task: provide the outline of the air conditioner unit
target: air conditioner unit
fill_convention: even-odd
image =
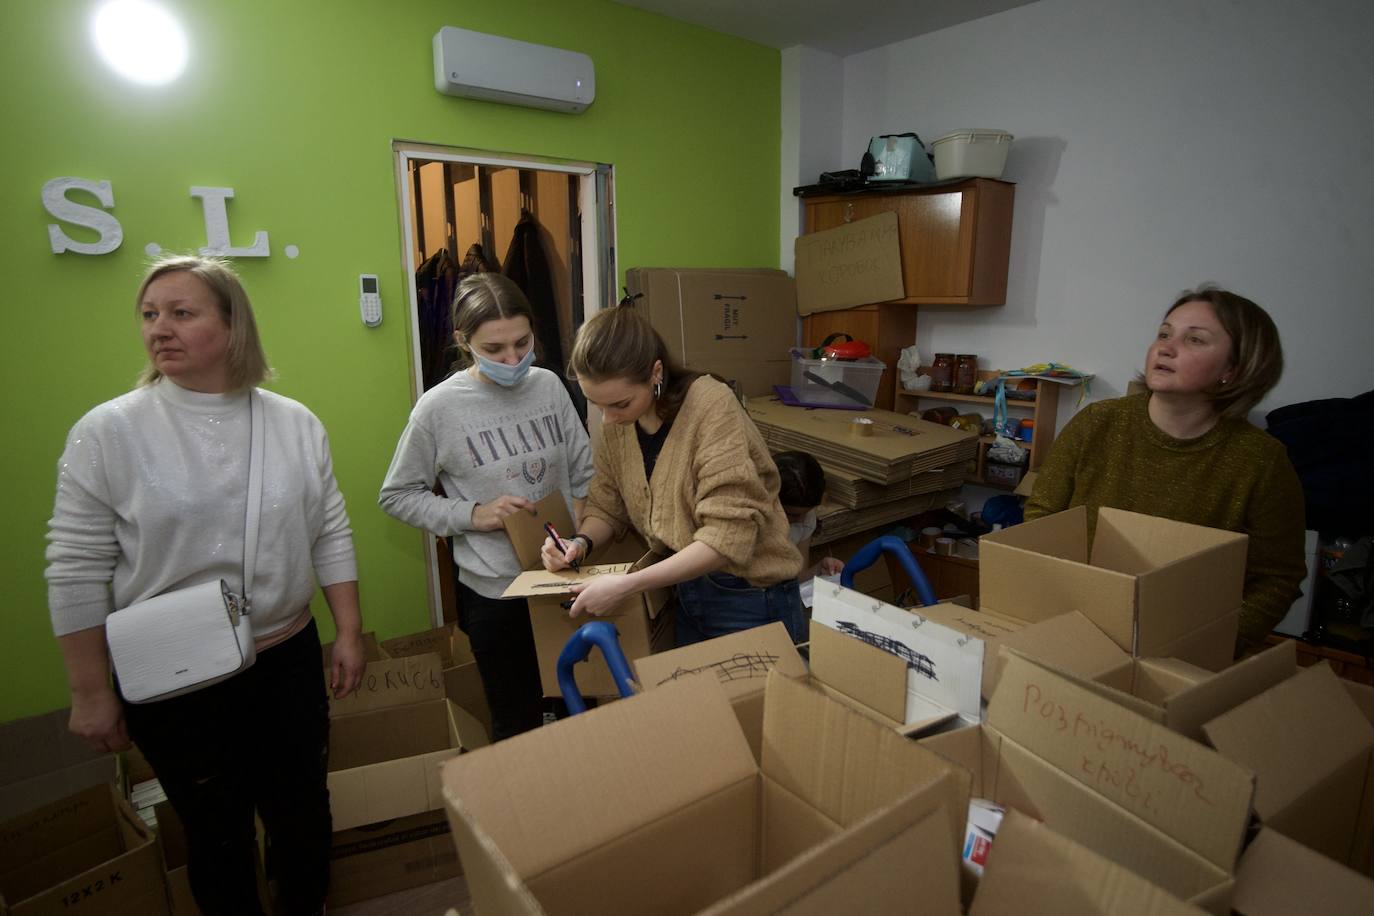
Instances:
[[[593,60],[585,54],[454,27],[443,27],[433,38],[435,85],[438,92],[462,97],[576,113],[582,112],[594,101],[595,79]]]

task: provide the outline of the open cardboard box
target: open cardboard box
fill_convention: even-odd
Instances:
[[[1308,668],[1290,668],[1288,677],[1202,726],[1203,732],[1217,751],[1256,773],[1255,810],[1262,823],[1338,862],[1363,868],[1374,828],[1374,774],[1370,771],[1374,752],[1374,728],[1339,677],[1324,663]]]
[[[968,916],[1001,916],[1013,913],[1023,916],[1199,916],[1205,911],[1182,900],[1100,854],[1053,831],[1049,827],[1012,809],[1008,811],[996,836],[985,871]]]
[[[8,819],[91,786],[108,783],[118,778],[118,764],[116,754],[94,752],[68,728],[71,710],[65,708],[44,714],[11,721],[0,725],[0,800],[0,820]]]
[[[713,678],[686,678],[449,761],[443,768],[444,795],[469,888],[479,912],[511,914],[633,913],[638,914],[893,913],[958,914],[958,847],[967,800],[967,773],[775,670],[766,684],[762,760],[756,763],[726,695]]]
[[[761,627],[729,634],[638,659],[633,663],[639,683],[645,691],[687,678],[702,677],[717,681],[725,691],[756,760],[761,760],[765,686],[770,671],[777,670],[790,677],[801,679],[807,678],[807,668],[782,622],[774,622]]]
[[[446,700],[439,657],[433,653],[399,659],[387,659],[367,664],[361,689],[342,700],[331,699],[331,711],[328,785],[335,831],[442,808],[438,779],[438,763],[486,744],[485,734],[472,716]]]
[[[1094,537],[1089,545],[1086,508],[1081,506],[983,536],[980,540],[980,607],[1016,619],[1035,622],[1075,610],[1084,614],[1122,649],[1136,657],[1178,658],[1217,672],[1229,665],[1233,657],[1241,605],[1248,536],[1105,507],[1099,510]]]
[[[1297,913],[1318,913],[1324,916],[1366,916],[1374,911],[1374,881],[1269,828],[1263,828],[1241,856],[1237,872],[1233,911],[1240,916],[1290,916]]]
[[[487,733],[473,716],[446,699],[440,655],[430,653],[368,663],[360,690],[342,700],[332,700],[328,783],[334,831],[330,849],[336,875],[328,898],[334,906],[457,875],[457,862],[444,855],[444,846],[449,843],[439,780],[439,763],[488,743]]]
[[[0,823],[0,912],[6,916],[43,916],[71,911],[127,916],[165,916],[169,911],[162,856],[154,835],[111,784],[98,784]]]
[[[1353,868],[1367,876],[1374,877],[1374,830],[1369,830],[1357,836],[1350,863]],[[1343,685],[1353,700],[1361,710],[1367,721],[1374,725],[1374,686],[1343,680]],[[1370,783],[1365,790],[1361,816],[1361,823],[1374,823],[1374,762],[1371,762],[1371,772]]]
[[[1248,821],[1255,776],[1216,751],[1173,732],[1024,657],[1002,649],[1007,658],[983,724],[920,739],[919,743],[968,768],[974,776],[973,793],[1042,820],[1054,831],[1132,871],[1175,896],[1218,914],[1228,914],[1235,863]]]
[[[697,371],[716,373],[735,384],[743,395],[771,395],[773,386],[790,384],[791,372],[790,348],[796,346],[798,317],[794,281],[785,271],[775,269],[655,268],[630,268],[626,273],[626,287],[664,341],[671,355],[682,365]]]
[[[489,737],[491,733],[491,715],[480,674],[467,637],[454,623],[445,626],[389,639],[381,643],[381,650],[390,658],[402,658],[431,652],[439,655],[446,695],[455,705],[473,715],[482,725]]]
[[[527,598],[545,697],[562,696],[557,679],[557,659],[565,644],[582,625],[593,619],[607,620],[615,625],[622,650],[629,661],[672,647],[674,638],[671,615],[663,612],[671,595],[667,589],[656,589],[629,597],[611,613],[599,618],[583,616],[573,619],[560,603],[572,597],[570,586],[604,574],[626,573],[649,566],[659,558],[630,535],[615,545],[598,545],[598,564],[581,566],[580,570],[545,571],[539,554],[546,536],[542,526],[549,521],[562,537],[575,530],[562,494],[556,491],[538,502],[534,513],[516,512],[502,520],[524,571],[518,576],[501,596]],[[590,663],[576,666],[575,680],[584,697],[618,697],[618,690],[599,650],[595,650]]]

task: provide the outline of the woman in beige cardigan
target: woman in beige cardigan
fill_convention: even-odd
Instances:
[[[622,306],[599,314],[579,328],[569,367],[588,401],[602,409],[604,423],[594,454],[595,472],[577,534],[559,545],[549,538],[542,549],[545,568],[559,570],[591,554],[595,545],[619,539],[631,525],[664,560],[632,573],[600,576],[576,589],[571,615],[606,615],[629,595],[674,585],[678,601],[676,643],[682,645],[780,620],[796,642],[804,641],[804,612],[796,582],[803,560],[789,538],[789,523],[778,498],[779,474],[760,435],[725,383],[677,366],[647,319],[632,307]]]

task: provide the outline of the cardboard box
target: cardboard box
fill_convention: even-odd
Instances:
[[[0,756],[0,820],[8,819],[91,786],[110,782],[118,778],[118,764],[115,754],[96,752],[68,729],[70,710],[65,708],[44,714],[0,724],[0,746],[4,751]]]
[[[328,783],[335,831],[442,808],[438,782],[438,763],[486,744],[485,735],[474,718],[445,699],[439,656],[432,654],[369,663],[359,691],[341,700],[331,700],[331,717]]]
[[[1369,830],[1357,836],[1350,862],[1352,868],[1370,877],[1374,877],[1374,830]],[[1374,725],[1374,686],[1343,680],[1343,685],[1369,722]],[[1374,763],[1371,763],[1371,784],[1366,787],[1361,815],[1361,823],[1374,823]]]
[[[1296,652],[1290,640],[1216,673],[1176,659],[1130,659],[1123,683],[1115,681],[1084,685],[1090,689],[1196,741],[1207,742],[1202,725],[1289,677],[1296,671]]]
[[[0,824],[0,912],[9,916],[47,916],[72,910],[122,916],[168,915],[168,901],[161,854],[153,834],[109,784],[93,786]]]
[[[1294,671],[1291,676],[1202,726],[1207,738],[1221,753],[1256,773],[1255,811],[1262,823],[1337,861],[1358,866],[1374,826],[1367,800],[1374,786],[1369,767],[1374,753],[1374,727],[1326,663]]]
[[[1109,859],[1053,831],[1049,827],[1013,810],[1008,811],[993,843],[988,863],[968,916],[1000,916],[1012,913],[1029,916],[1200,916],[1205,911],[1183,901]]]
[[[980,596],[982,608],[1032,623],[1071,611],[1080,611],[1124,650],[1137,657],[1179,658],[1216,672],[1228,666],[1233,658],[1241,604],[1248,536],[1109,508],[1100,508],[1093,543],[1087,541],[1087,509],[1081,506],[983,536],[980,540]]]
[[[438,654],[443,665],[441,674],[446,695],[455,705],[473,715],[482,725],[487,735],[491,735],[491,715],[480,674],[467,637],[454,623],[445,626],[389,639],[381,644],[382,651],[391,658],[402,658],[430,652]]]
[[[766,686],[762,762],[756,764],[723,689],[711,678],[686,678],[452,760],[443,767],[444,795],[472,899],[480,912],[515,914],[628,913],[684,914],[807,913],[958,913],[958,843],[967,799],[967,774],[804,685],[773,671]]]
[[[633,663],[639,683],[644,690],[651,690],[685,678],[703,677],[716,680],[725,691],[756,760],[761,760],[765,685],[770,671],[777,670],[790,677],[804,679],[807,675],[807,668],[782,623],[775,622],[768,625],[726,635],[642,658]]]
[[[1255,776],[1213,750],[1175,733],[1026,658],[1004,650],[1008,656],[982,725],[920,739],[919,743],[948,757],[973,772],[973,794],[1037,818],[1061,835],[1104,856],[1181,899],[1218,914],[1228,914],[1236,859],[1248,821]]]
[[[599,618],[584,616],[572,619],[560,603],[571,597],[571,586],[603,574],[627,573],[644,567],[659,559],[638,538],[628,535],[618,543],[597,546],[597,564],[551,573],[543,568],[540,552],[545,538],[544,523],[549,521],[562,536],[574,529],[562,494],[556,492],[538,502],[535,513],[515,513],[502,520],[524,572],[514,580],[501,597],[524,597],[528,601],[544,696],[561,697],[557,676],[557,658],[570,638],[589,620],[600,619],[614,623],[622,650],[629,661],[672,647],[674,638],[671,614],[664,613],[671,591],[661,588],[629,597],[611,613]],[[584,697],[619,697],[619,692],[599,650],[594,651],[587,663],[575,668],[575,680]]]
[[[635,305],[645,311],[673,357],[689,369],[715,373],[732,381],[744,395],[771,395],[773,385],[789,385],[791,368],[789,349],[796,345],[798,320],[794,282],[784,271],[771,269],[743,270],[705,269],[631,268],[625,273],[628,294],[640,295]]]
[[[1365,916],[1374,911],[1374,881],[1332,860],[1273,830],[1265,828],[1261,830],[1242,856],[1238,867],[1233,911],[1241,916],[1289,916],[1296,913],[1319,913],[1323,916]]]
[[[331,876],[327,905],[333,908],[458,876],[461,870],[445,813],[441,809],[334,832],[330,850]]]

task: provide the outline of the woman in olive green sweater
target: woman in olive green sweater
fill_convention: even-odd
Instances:
[[[579,329],[569,366],[588,401],[602,409],[603,425],[594,452],[594,474],[577,535],[559,545],[548,539],[543,550],[544,567],[555,571],[589,554],[594,544],[618,538],[631,526],[665,559],[632,574],[599,576],[578,588],[571,614],[607,614],[630,594],[673,585],[678,601],[675,636],[678,646],[776,621],[783,622],[794,642],[805,640],[805,619],[797,579],[803,560],[789,539],[789,523],[779,500],[779,473],[760,434],[727,386],[713,378],[677,367],[648,320],[629,305],[599,313]]]
[[[1281,443],[1245,420],[1247,414],[1277,382],[1282,372],[1282,352],[1276,328],[1267,313],[1252,301],[1220,289],[1206,287],[1183,294],[1170,308],[1147,354],[1144,376],[1148,392],[1090,405],[1067,425],[1038,475],[1025,515],[1028,520],[1080,505],[1089,507],[1089,535],[1095,527],[1097,508],[1107,506],[1248,534],[1249,538],[1238,654],[1259,645],[1297,597],[1304,574],[1304,500],[1301,485]]]

